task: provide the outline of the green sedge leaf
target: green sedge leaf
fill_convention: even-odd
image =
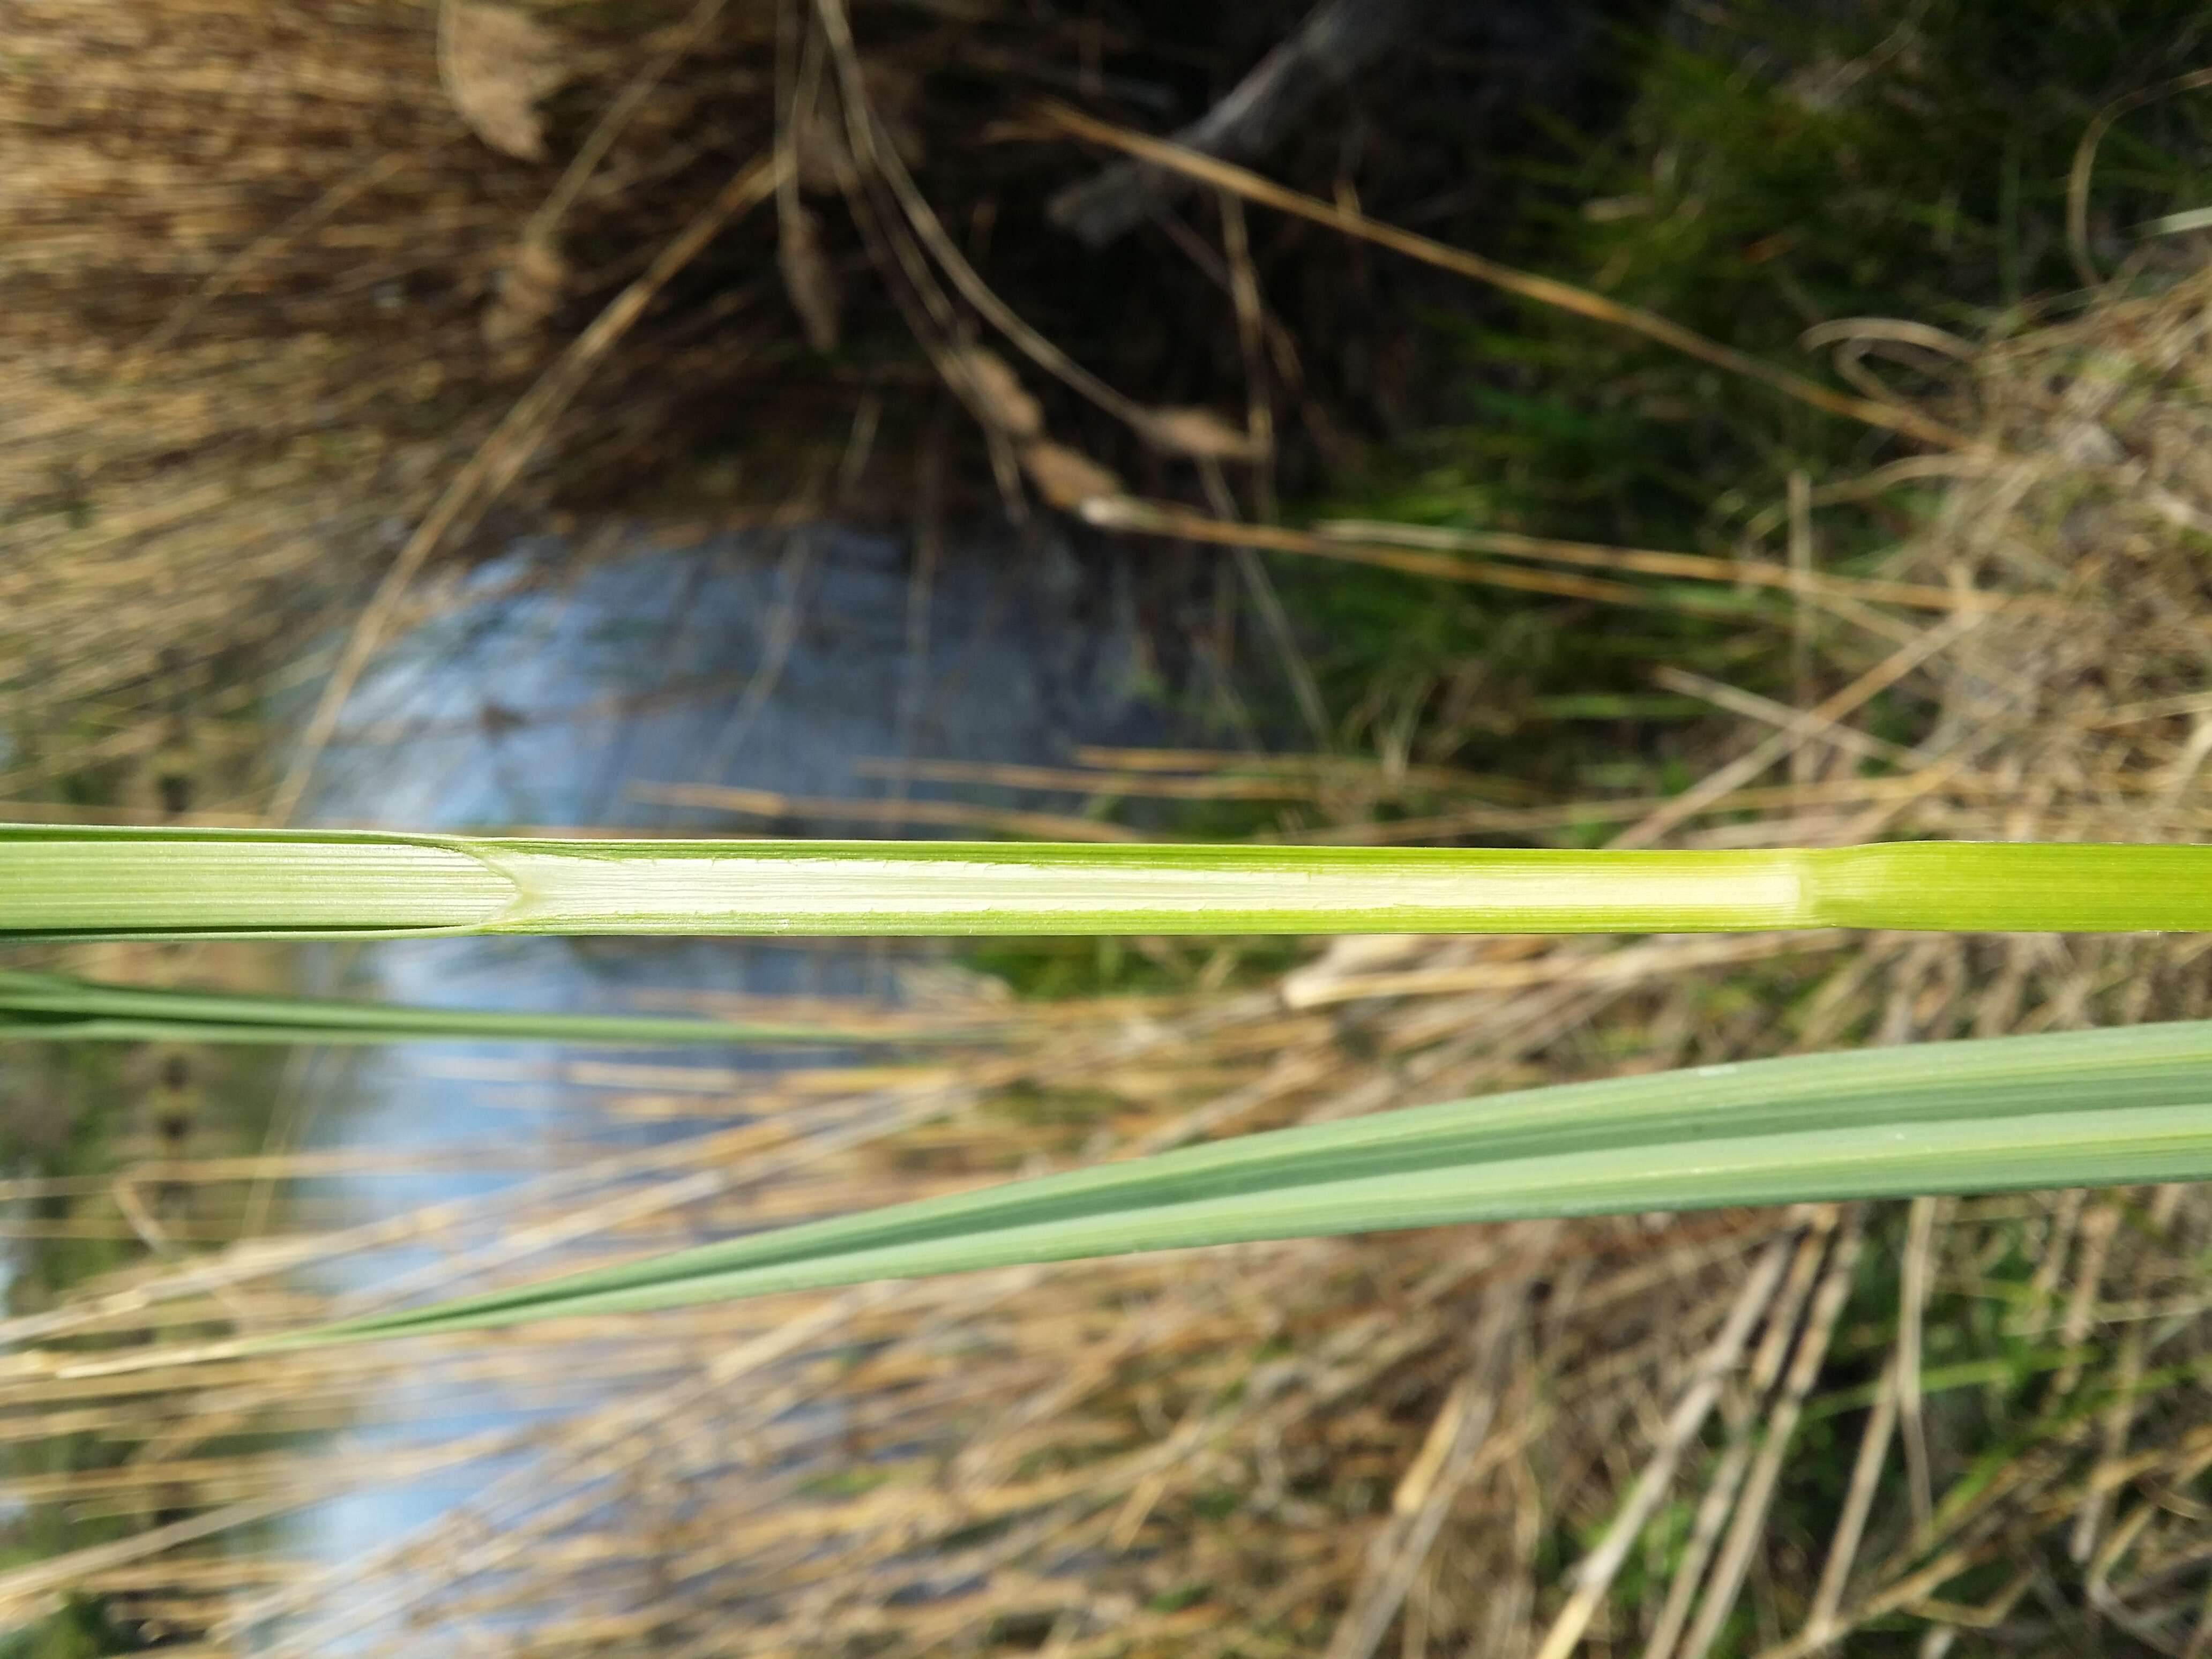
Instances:
[[[1257,1134],[813,1223],[431,1306],[377,1316],[280,1340],[312,1342],[467,1329],[1074,1258],[1485,1220],[2035,1188],[2191,1180],[2212,1176],[2212,1021],[1795,1057],[1539,1089]]]

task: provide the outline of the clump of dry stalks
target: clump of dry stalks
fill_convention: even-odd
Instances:
[[[15,749],[4,793],[33,800],[70,767],[130,758],[153,744],[178,685],[223,714],[247,709],[305,641],[351,628],[328,711],[376,641],[435,597],[424,585],[504,509],[619,496],[647,480],[740,520],[784,490],[817,512],[833,493],[850,509],[878,426],[888,453],[934,424],[939,387],[965,404],[988,441],[953,480],[1066,504],[1112,480],[1079,452],[1115,432],[1156,470],[1273,445],[1191,405],[1238,381],[1263,336],[1285,398],[1300,369],[1285,328],[1254,298],[1240,219],[1232,260],[1172,215],[1182,255],[1125,248],[1107,259],[1026,225],[1071,169],[1062,136],[1017,124],[1041,97],[1079,89],[1112,110],[1171,94],[1164,81],[1098,74],[1097,53],[1131,54],[1132,36],[1050,7],[972,7],[954,24],[906,5],[827,0],[676,0],[625,9],[477,0],[164,0],[121,8],[32,0],[11,12],[0,123],[11,160],[0,201],[9,313],[0,323],[0,490],[12,556],[0,572],[0,705]],[[1383,313],[1365,276],[1328,302],[1353,320]],[[1056,399],[1053,424],[994,356],[994,343]],[[1116,392],[1108,380],[1141,370],[1165,409]],[[1255,6],[1223,30],[1267,29],[1272,9]],[[259,811],[258,793],[234,781],[223,805]],[[1049,342],[1079,337],[1088,369]]]
[[[1674,941],[1348,940],[1266,991],[1024,1008],[1005,1045],[923,1070],[792,1070],[769,1079],[578,1066],[606,1127],[676,1113],[709,1127],[645,1150],[554,1145],[497,1197],[187,1250],[133,1193],[153,1181],[198,1186],[197,1228],[222,1236],[252,1183],[372,1170],[370,1153],[140,1168],[79,1194],[74,1225],[136,1228],[155,1248],[143,1265],[7,1323],[4,1432],[18,1443],[82,1436],[89,1466],[12,1482],[19,1502],[131,1523],[118,1537],[0,1574],[0,1613],[25,1620],[76,1592],[210,1652],[652,1648],[657,1652],[1486,1653],[1812,1654],[1844,1641],[2076,1652],[2123,1638],[2159,1652],[2204,1652],[2211,1434],[2199,1263],[2212,1215],[2200,1190],[2178,1188],[1445,1230],[868,1287],[820,1297],[283,1357],[205,1358],[205,1341],[738,1227],[920,1194],[1009,1170],[1561,1077],[1827,1046],[2206,1015],[2202,940],[1792,936]],[[2194,274],[2109,289],[2071,318],[1983,344],[1866,325],[1852,336],[1866,358],[1956,359],[1929,405],[1963,441],[1778,507],[1776,563],[1817,573],[1824,503],[1917,489],[1928,510],[1882,580],[1957,596],[1947,615],[1799,580],[1805,676],[1798,709],[1684,682],[1737,715],[1700,782],[1665,805],[1583,801],[1553,822],[1617,821],[1624,842],[1823,842],[1891,833],[2179,838],[2205,828],[2208,415],[2212,280]],[[464,1495],[367,1559],[320,1559],[269,1522],[338,1491],[435,1478]],[[1298,790],[1355,815],[1358,781],[1319,761]],[[1194,757],[1152,758],[1157,775],[1234,783]],[[1869,718],[1885,692],[1902,700],[1913,736]],[[1140,762],[1098,757],[1103,792]],[[364,1288],[312,1295],[316,1268]]]
[[[2158,1652],[2203,1653],[2212,1422],[2202,1404],[2203,1195],[2187,1188],[1462,1229],[1013,1273],[391,1346],[210,1359],[210,1341],[1058,1162],[1546,1079],[1835,1045],[2205,1015],[2201,941],[1786,936],[1685,941],[1347,941],[1267,990],[1024,1008],[1004,1044],[931,1067],[733,1075],[582,1063],[553,1068],[596,1100],[573,1140],[449,1152],[456,1167],[525,1166],[497,1197],[398,1213],[331,1216],[311,1182],[385,1167],[372,1152],[170,1161],[9,1193],[46,1207],[11,1227],[140,1237],[143,1262],[4,1324],[0,1434],[85,1455],[7,1482],[9,1497],[84,1544],[0,1574],[0,1622],[31,1621],[77,1595],[202,1652],[382,1650],[747,1652],[1370,1653],[1809,1653],[1843,1640],[2083,1651],[2116,1632]],[[719,322],[795,283],[827,328],[819,227],[793,181],[846,185],[878,254],[901,270],[925,231],[896,189],[894,72],[785,52],[788,85],[873,91],[880,126],[776,126],[775,18],[734,9],[706,46],[656,36],[664,86],[564,202],[551,163],[439,164],[456,144],[528,151],[545,61],[422,12],[328,0],[274,17],[258,4],[87,8],[32,3],[21,12],[0,117],[41,142],[7,187],[12,291],[0,474],[20,554],[0,575],[0,644],[25,718],[107,696],[118,746],[173,641],[204,627],[244,650],[324,614],[330,533],[477,512],[536,455],[650,451],[703,380],[668,372],[733,353]],[[1677,674],[1725,714],[1704,780],[1671,799],[1499,805],[1474,785],[1328,761],[1224,767],[1194,757],[1096,757],[1100,794],[1279,793],[1341,839],[1550,833],[1608,821],[1629,845],[1844,842],[1891,833],[2179,839],[2206,829],[2207,391],[2212,283],[2192,275],[2112,288],[2068,319],[1988,343],[1870,325],[1838,337],[1868,404],[1929,449],[1871,477],[1794,491],[1735,562],[1481,538],[1250,534],[1248,542],[1595,599],[1651,602],[1635,573],[1762,586],[1794,597],[1802,671],[1794,708]],[[684,328],[562,357],[694,227],[739,210],[732,168],[764,157],[784,240],[668,272],[722,296]],[[1109,485],[1039,457],[1042,417],[917,282],[917,328],[992,434],[1001,473],[1091,499]],[[333,1493],[436,1480],[465,1494],[371,1556],[323,1559],[280,1522]],[[1822,512],[1918,495],[1925,514],[1878,580],[1821,575]],[[602,115],[642,73],[635,50],[562,60]],[[1954,365],[1909,399],[1871,377],[1876,362]],[[382,352],[377,308],[398,294],[415,349]],[[670,1117],[707,1127],[644,1148],[607,1142]],[[1382,822],[1375,806],[1418,784],[1433,813]],[[612,377],[583,415],[562,362]]]
[[[0,397],[0,480],[12,555],[0,580],[0,688],[18,733],[107,740],[97,760],[153,743],[174,687],[229,688],[359,610],[365,577],[455,550],[502,498],[542,501],[556,464],[564,482],[648,471],[678,443],[677,405],[722,398],[726,420],[743,418],[742,390],[787,356],[781,312],[764,328],[758,315],[775,288],[775,232],[756,226],[742,246],[715,235],[769,192],[731,194],[729,179],[776,152],[775,8],[703,0],[656,28],[464,0],[416,3],[194,2],[125,8],[31,3],[12,15],[0,119],[15,157],[0,204],[11,301]],[[559,94],[593,117],[551,155]],[[641,321],[681,278],[709,297]],[[845,250],[811,252],[817,288]],[[825,375],[782,374],[794,401]],[[376,621],[390,627],[403,581]]]

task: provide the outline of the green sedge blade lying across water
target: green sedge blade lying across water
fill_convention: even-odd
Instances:
[[[2041,1187],[2165,1182],[2212,1177],[2212,1021],[1789,1058],[1530,1091],[1264,1133],[827,1220],[453,1302],[353,1322],[279,1341],[326,1340],[476,1328],[1073,1258],[1480,1220]]]
[[[991,1034],[974,1028],[907,1034],[800,1024],[729,1022],[684,1018],[516,1013],[121,986],[47,974],[0,971],[0,1041],[173,1041],[238,1044],[349,1043],[480,1039],[623,1045],[838,1045],[976,1039]]]
[[[1915,843],[1803,850],[1597,851],[854,842],[634,842],[485,839],[407,834],[0,827],[0,939],[359,937],[447,933],[964,934],[1692,932],[1829,927],[1947,931],[2122,931],[2212,929],[2212,847]]]

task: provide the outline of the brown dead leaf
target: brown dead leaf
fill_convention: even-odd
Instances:
[[[996,354],[983,347],[970,347],[956,353],[955,361],[964,386],[955,386],[975,404],[977,416],[1018,441],[1041,438],[1044,428],[1042,410],[1036,398],[1025,389],[1015,370]]]
[[[799,318],[810,344],[817,352],[833,352],[840,340],[840,296],[836,274],[821,248],[818,222],[804,206],[793,206],[782,216],[779,250],[779,263],[787,292]]]
[[[544,128],[534,106],[569,78],[557,39],[524,11],[478,0],[448,0],[441,15],[441,69],[448,99],[470,128],[490,147],[522,160],[543,160],[545,155]]]
[[[1142,436],[1156,448],[1196,458],[1225,461],[1249,462],[1262,459],[1260,447],[1247,433],[1211,410],[1200,407],[1158,409],[1149,412],[1139,429]]]
[[[1020,464],[1042,496],[1053,507],[1073,512],[1095,498],[1125,494],[1123,482],[1111,471],[1079,452],[1048,441],[1037,440],[1024,446],[1019,452]]]

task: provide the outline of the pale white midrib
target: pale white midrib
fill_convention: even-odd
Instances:
[[[1199,933],[1687,931],[1816,925],[1800,855],[1771,853],[1720,860],[1662,854],[1595,866],[1576,856],[1478,852],[1358,857],[1255,848],[1102,850],[919,848],[906,854],[847,845],[814,854],[802,847],[724,844],[666,853],[637,844],[584,850],[511,842],[149,838],[17,841],[0,860],[0,933],[17,934],[355,933],[422,931],[792,933],[1173,931]]]
[[[1245,865],[1213,860],[1025,860],[1019,856],[915,857],[765,855],[580,857],[506,848],[491,856],[514,877],[521,896],[492,925],[501,931],[561,931],[611,926],[643,931],[832,932],[860,921],[921,931],[937,924],[960,931],[1033,931],[1169,919],[1187,928],[1221,931],[1357,931],[1370,926],[1511,932],[1542,928],[1668,930],[1802,924],[1802,880],[1791,864],[1775,858],[1754,868],[1639,867],[1592,872],[1480,862],[1323,864],[1297,869],[1287,860]]]

